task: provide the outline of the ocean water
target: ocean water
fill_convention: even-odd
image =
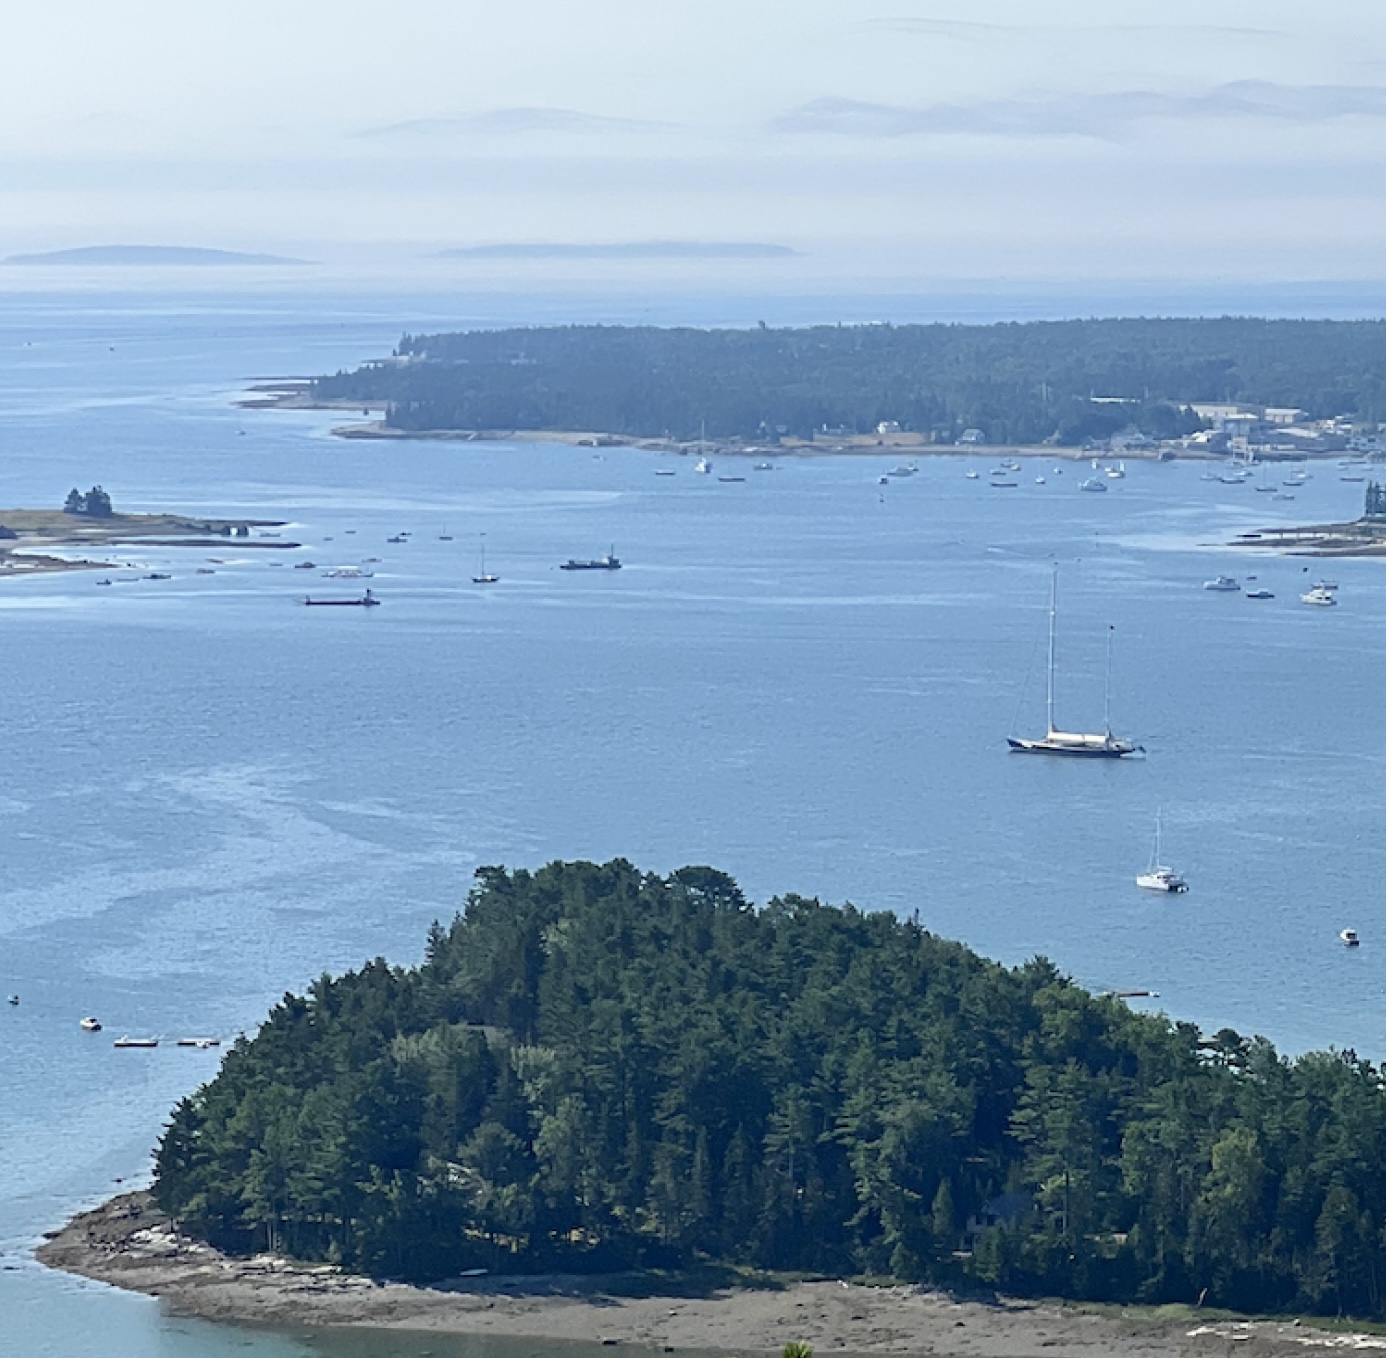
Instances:
[[[386,352],[403,328],[548,317],[542,307],[415,298],[12,294],[0,315],[0,503],[56,506],[72,485],[104,484],[121,507],[285,520],[280,546],[128,550],[108,589],[87,573],[0,583],[3,668],[0,917],[0,1018],[0,1351],[66,1358],[194,1358],[409,1354],[408,1341],[249,1333],[167,1318],[157,1304],[40,1269],[31,1248],[75,1210],[143,1177],[167,1110],[216,1070],[215,1051],[112,1049],[120,1033],[235,1036],[286,990],[377,955],[417,960],[427,924],[459,909],[476,865],[622,855],[654,871],[707,862],[732,872],[755,900],[789,890],[905,913],[1008,963],[1044,953],[1087,986],[1157,990],[1149,1004],[1204,1025],[1264,1033],[1292,1052],[1332,1044],[1386,1058],[1385,731],[1386,561],[1335,562],[1341,606],[1317,611],[1297,602],[1319,563],[1229,551],[1233,534],[1262,525],[1354,516],[1364,488],[1322,465],[1291,502],[1200,479],[1199,466],[1136,464],[1102,496],[1078,492],[1086,463],[1028,462],[1014,490],[966,479],[961,458],[921,458],[917,476],[876,484],[899,457],[776,459],[771,472],[718,462],[739,484],[693,474],[689,461],[627,450],[335,440],[329,414],[237,410],[248,377],[326,371]],[[1148,748],[1144,760],[1086,763],[1009,756],[1005,736],[1042,725],[1045,610],[1052,561],[1060,564],[1059,719],[1072,728],[1101,722],[1106,629],[1115,630],[1113,722]],[[303,610],[301,595],[335,587],[293,563],[339,566],[373,557],[379,610]],[[1135,889],[1162,808],[1166,857],[1191,878],[1189,895],[1165,899]],[[1254,573],[1273,601],[1204,592],[1203,579]],[[627,568],[611,575],[560,573],[557,564],[615,548]],[[520,1358],[545,1346],[457,1347],[477,1358]],[[472,586],[483,537],[495,587]],[[1346,925],[1365,939],[1354,953],[1336,943]],[[88,1012],[106,1024],[97,1037],[76,1028]],[[170,581],[123,579],[168,569]]]

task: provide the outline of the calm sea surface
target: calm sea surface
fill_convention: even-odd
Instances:
[[[544,316],[494,303],[488,315],[377,295],[367,305],[301,297],[10,296],[0,312],[0,503],[56,506],[72,485],[105,484],[121,508],[283,519],[298,549],[131,550],[118,577],[168,569],[174,579],[97,585],[85,572],[0,585],[4,702],[0,712],[0,990],[22,1000],[0,1008],[0,1352],[59,1358],[286,1358],[324,1351],[312,1337],[261,1336],[164,1318],[156,1304],[41,1270],[29,1257],[40,1232],[147,1171],[149,1152],[170,1106],[216,1070],[215,1052],[111,1049],[120,1033],[234,1037],[285,990],[379,954],[415,961],[428,923],[458,910],[476,865],[622,855],[651,870],[707,862],[731,871],[756,900],[789,890],[905,913],[1008,963],[1043,952],[1092,988],[1151,988],[1172,1016],[1264,1033],[1293,1052],[1331,1043],[1386,1058],[1386,722],[1386,562],[1335,563],[1342,606],[1318,611],[1296,601],[1319,569],[1292,558],[1235,556],[1218,545],[1256,525],[1354,516],[1364,488],[1323,465],[1292,502],[1201,480],[1199,466],[1133,464],[1105,495],[1079,493],[1085,463],[1029,462],[1012,490],[966,479],[959,458],[922,459],[916,477],[876,484],[898,457],[717,464],[744,484],[693,475],[688,460],[547,446],[340,442],[322,413],[242,413],[231,402],[253,375],[326,371],[387,352],[402,329]],[[1061,563],[1059,719],[1072,728],[1101,722],[1104,634],[1115,623],[1114,724],[1149,747],[1146,760],[1092,764],[1008,756],[1004,737],[1042,725],[1044,608],[1051,560]],[[381,609],[307,611],[295,605],[322,568],[373,558]],[[1163,807],[1166,856],[1193,881],[1187,897],[1158,899],[1135,889]],[[1216,573],[1257,574],[1273,602],[1202,591]],[[615,548],[628,567],[613,575],[560,573],[558,562]],[[353,1358],[418,1352],[406,1342],[368,1336],[327,1346]],[[455,1350],[511,1358],[553,1348],[519,1345]],[[483,536],[496,587],[472,586]],[[1350,924],[1365,940],[1350,954],[1335,939]],[[87,1012],[106,1024],[97,1038],[76,1028]]]

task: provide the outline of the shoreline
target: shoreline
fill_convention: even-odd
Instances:
[[[122,563],[83,557],[56,556],[51,552],[122,547],[174,548],[236,545],[238,549],[298,546],[290,542],[247,539],[251,529],[283,526],[280,520],[209,519],[163,513],[148,514],[126,513],[95,519],[58,510],[0,509],[0,524],[14,533],[14,537],[0,539],[0,580],[71,571],[122,569]]]
[[[269,1255],[237,1260],[181,1235],[143,1191],[122,1195],[76,1217],[37,1248],[36,1258],[48,1267],[159,1298],[173,1313],[258,1328],[393,1330],[424,1334],[565,1340],[681,1351],[777,1354],[789,1340],[808,1341],[819,1355],[963,1355],[974,1358],[1182,1358],[1226,1352],[1235,1340],[1241,1351],[1268,1358],[1327,1348],[1386,1348],[1386,1338],[1323,1331],[1291,1321],[1244,1321],[1217,1316],[1140,1314],[1002,1297],[974,1302],[915,1285],[865,1286],[832,1279],[733,1288],[681,1285],[677,1278],[633,1274],[598,1277],[551,1275],[472,1278],[429,1287],[382,1283]]]

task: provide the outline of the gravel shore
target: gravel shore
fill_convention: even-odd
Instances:
[[[161,1298],[175,1312],[223,1322],[296,1329],[372,1328],[433,1333],[563,1339],[653,1349],[776,1354],[790,1339],[810,1342],[818,1354],[923,1354],[961,1358],[1180,1358],[1236,1352],[1263,1358],[1331,1349],[1386,1350],[1386,1338],[1323,1332],[1292,1322],[1192,1322],[1106,1315],[1015,1299],[961,1301],[915,1286],[866,1287],[830,1280],[689,1294],[643,1277],[493,1276],[425,1288],[373,1282],[328,1268],[297,1265],[277,1257],[231,1258],[179,1234],[145,1194],[132,1192],[79,1216],[40,1247],[37,1258],[51,1267]]]

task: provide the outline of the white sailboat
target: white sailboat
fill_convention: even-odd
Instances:
[[[1161,863],[1161,817],[1157,812],[1154,844],[1149,864],[1144,872],[1137,875],[1135,879],[1137,886],[1145,889],[1168,893],[1183,893],[1189,889],[1185,878],[1168,866]]]
[[[499,582],[499,576],[487,572],[483,536],[480,546],[480,567],[478,575],[473,577],[473,583],[484,585]]]
[[[1108,639],[1103,731],[1097,734],[1062,731],[1056,727],[1054,715],[1055,634],[1057,610],[1057,565],[1052,576],[1048,634],[1046,713],[1046,734],[1041,738],[1010,737],[1007,741],[1012,752],[1107,758],[1118,758],[1143,752],[1143,747],[1127,739],[1113,735],[1110,722],[1110,694],[1111,656],[1113,629],[1109,627]]]

